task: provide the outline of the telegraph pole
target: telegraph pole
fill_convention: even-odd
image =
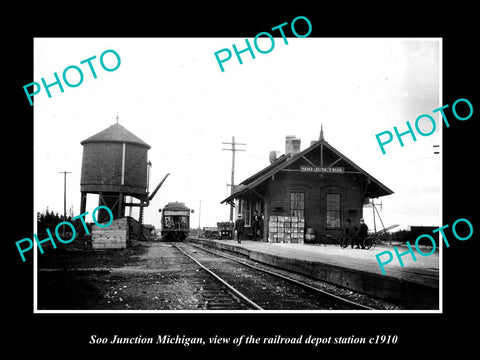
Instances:
[[[65,171],[61,172],[58,173],[64,173],[64,221],[66,221],[66,175],[72,173],[70,172]],[[65,236],[65,224],[63,224],[62,228],[63,228],[62,232],[62,236]]]
[[[232,145],[230,149],[221,149],[223,150],[232,151],[232,159],[231,180],[231,185],[230,183],[231,189],[231,193],[233,193],[234,189],[234,181],[235,161],[235,152],[240,151],[247,151],[245,150],[236,148],[236,145],[247,145],[244,143],[237,143],[235,142],[235,138],[236,137],[232,136],[232,141],[231,143],[227,142],[222,142],[222,144]],[[231,206],[230,209],[230,222],[233,222],[233,206]]]

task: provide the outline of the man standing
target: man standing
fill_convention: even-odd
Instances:
[[[352,224],[351,223],[351,219],[349,218],[347,218],[345,222],[346,222],[345,231],[345,245],[348,246],[348,242],[350,241],[351,243],[351,247],[353,250],[355,238],[357,234],[356,235],[356,230]]]
[[[258,211],[255,211],[255,214],[253,218],[252,228],[253,234],[253,241],[256,241],[257,239],[257,234],[260,228],[260,224],[261,218],[258,214]]]
[[[259,224],[260,236],[259,234],[260,241],[263,241],[264,227],[264,217],[263,213],[260,214],[260,219]]]
[[[360,242],[360,244],[362,249],[365,249],[365,238],[367,238],[368,234],[368,226],[364,223],[364,219],[362,217],[360,220],[360,226],[357,233],[357,249]]]
[[[244,231],[244,226],[245,224],[241,214],[240,215],[239,213],[238,218],[235,222],[235,228],[234,228],[236,232],[237,240],[238,243],[241,243],[241,238]]]

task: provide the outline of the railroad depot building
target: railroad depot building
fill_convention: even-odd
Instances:
[[[221,202],[235,206],[236,214],[242,214],[246,226],[245,237],[251,237],[252,233],[251,229],[252,219],[256,211],[264,215],[263,228],[263,241],[301,243],[305,241],[332,242],[329,237],[343,236],[346,218],[350,218],[356,227],[363,216],[363,207],[370,199],[393,194],[391,190],[342,154],[325,140],[322,130],[318,141],[313,141],[309,147],[300,152],[301,140],[292,136],[286,136],[286,153],[278,157],[276,152],[270,152],[270,165],[245,180],[233,189],[232,194]]]

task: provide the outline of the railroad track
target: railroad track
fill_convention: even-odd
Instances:
[[[201,263],[191,255],[175,243],[169,243],[174,247],[198,265],[198,266],[209,274],[221,284],[226,292],[212,286],[207,288],[207,292],[202,295],[207,298],[206,303],[206,308],[212,310],[235,310],[239,309],[246,310],[252,309],[257,310],[263,310],[260,306],[236,289],[223,279]]]
[[[247,263],[239,258],[189,243],[171,244],[223,284],[234,297],[248,309],[265,310],[334,310],[374,310],[369,307],[328,292],[279,273]]]

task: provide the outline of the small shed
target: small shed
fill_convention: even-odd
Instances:
[[[319,140],[312,142],[310,146],[300,152],[300,140],[292,136],[286,136],[286,153],[278,157],[274,151],[270,155],[270,165],[251,176],[235,187],[231,195],[221,202],[237,207],[235,212],[244,216],[246,228],[245,236],[249,235],[253,217],[256,211],[264,216],[262,235],[263,241],[276,242],[303,242],[306,231],[313,232],[319,236],[325,235],[339,236],[343,234],[346,219],[350,218],[355,225],[363,216],[363,206],[369,199],[394,194],[391,190],[337,150],[325,140],[321,131]]]

